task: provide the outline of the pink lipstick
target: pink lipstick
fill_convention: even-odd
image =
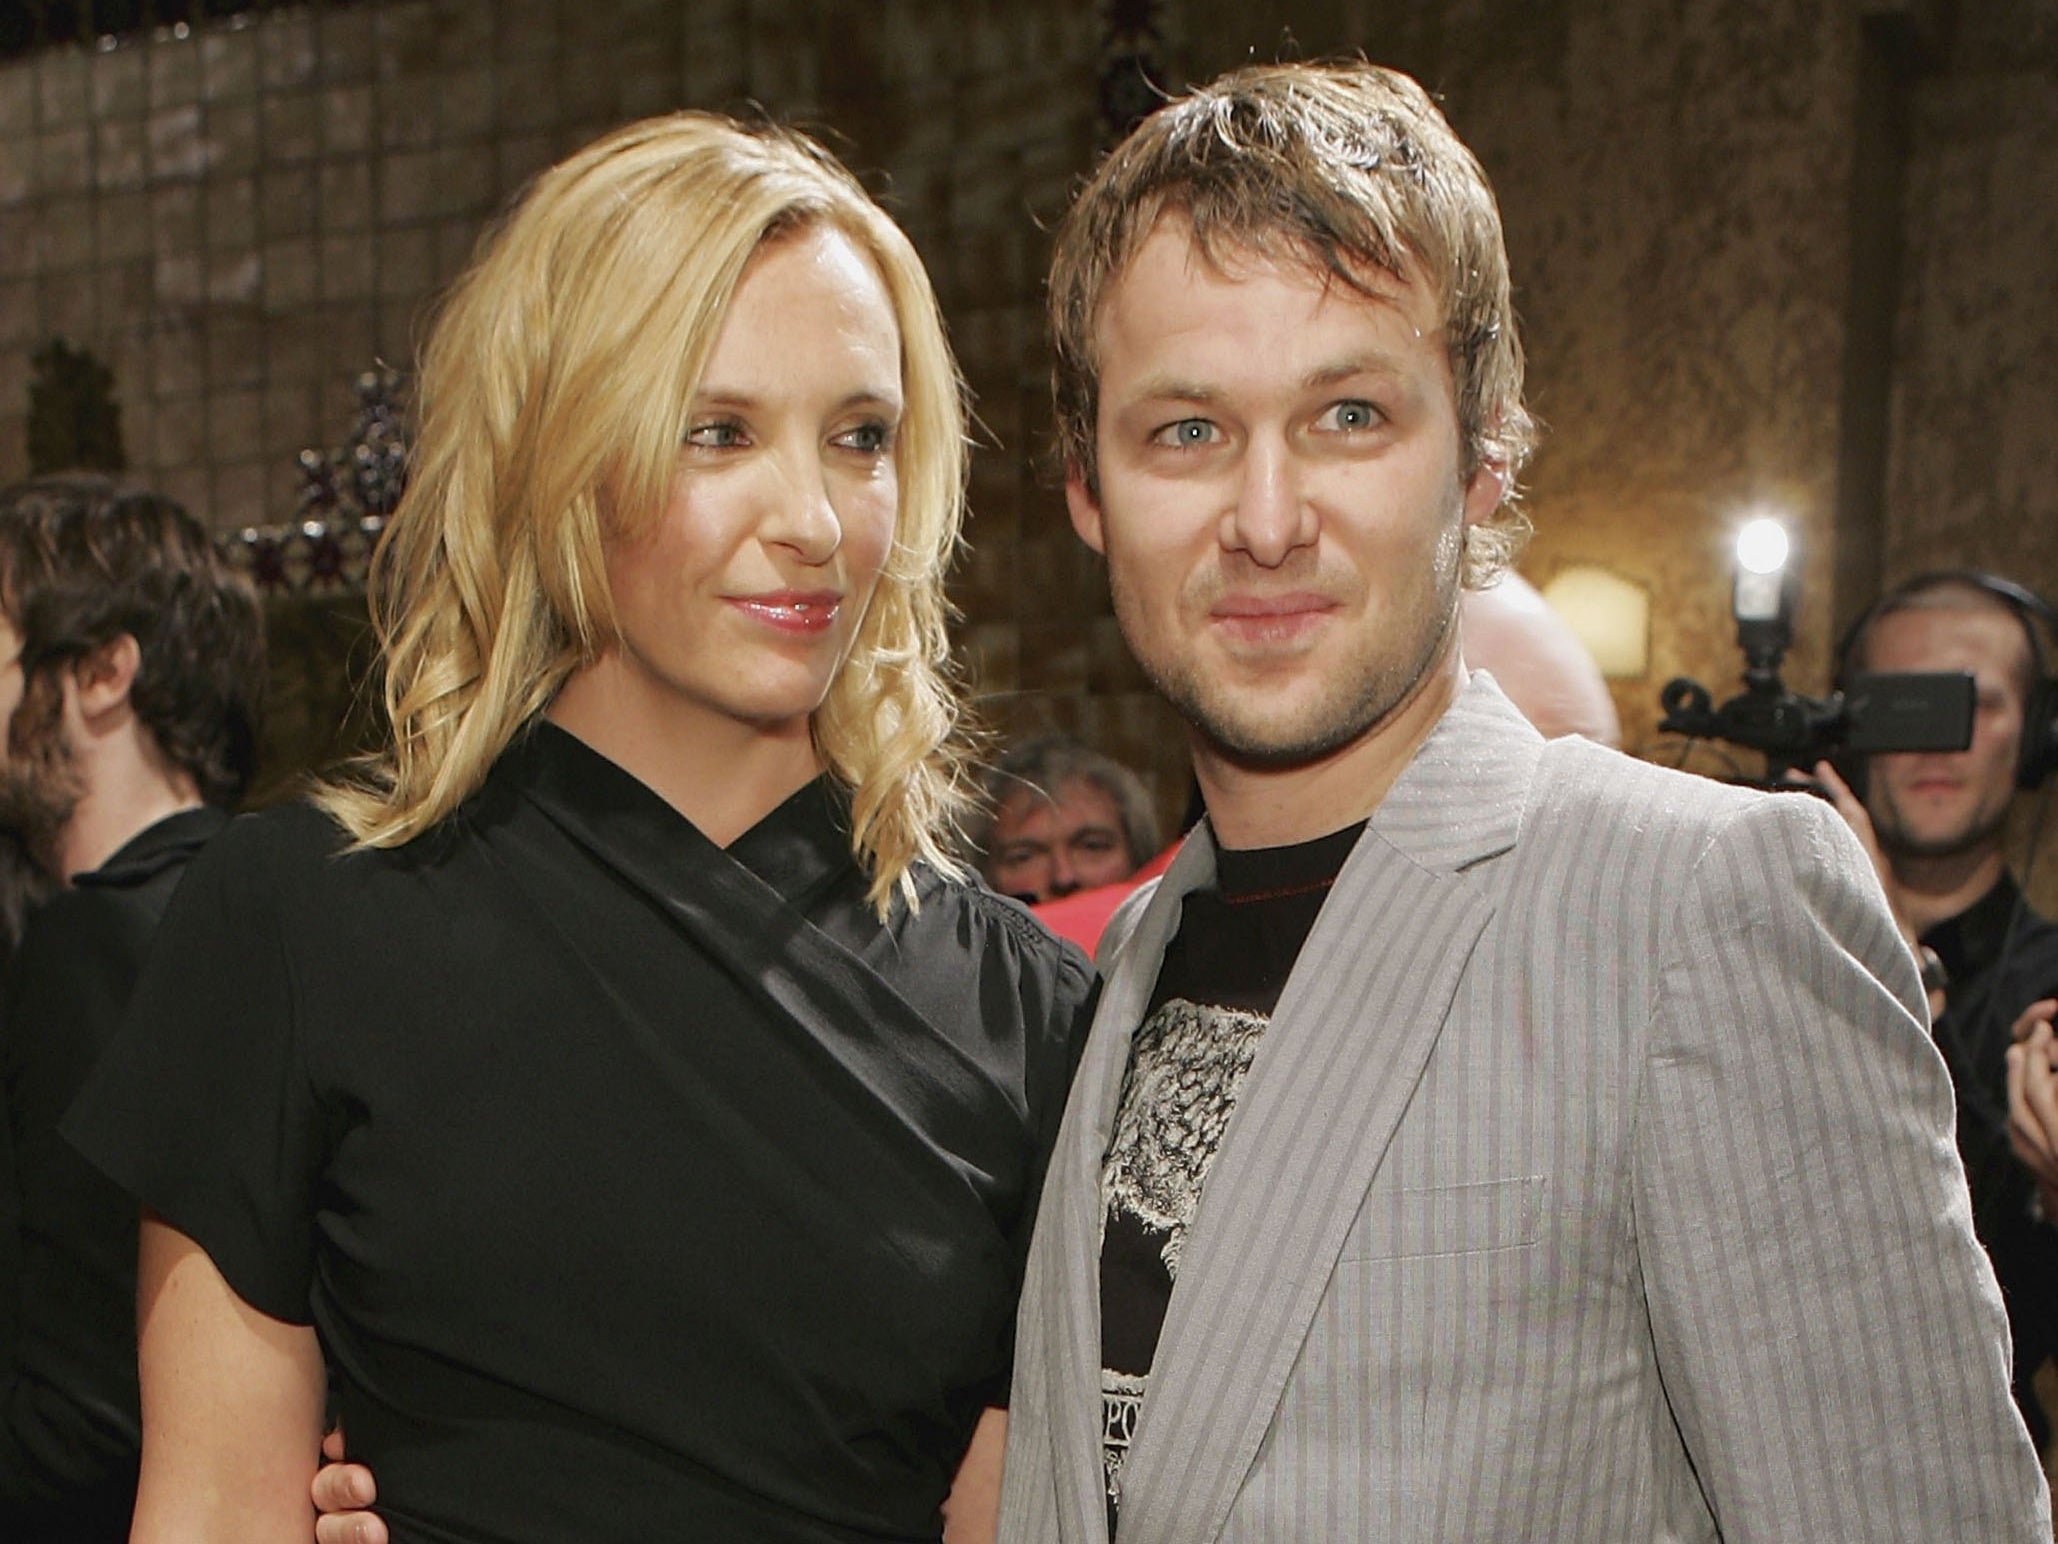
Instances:
[[[754,619],[780,631],[801,635],[814,635],[827,631],[837,619],[841,596],[832,591],[776,591],[729,598],[731,604]]]

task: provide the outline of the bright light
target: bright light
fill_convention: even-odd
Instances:
[[[1555,611],[1592,656],[1605,677],[1613,679],[1640,679],[1649,672],[1649,593],[1640,585],[1595,565],[1579,564],[1560,569],[1544,588],[1543,597],[1550,611]]]
[[[1742,568],[1751,573],[1765,575],[1778,573],[1784,566],[1789,554],[1789,541],[1784,525],[1768,516],[1750,520],[1738,534],[1736,544],[1737,560]]]

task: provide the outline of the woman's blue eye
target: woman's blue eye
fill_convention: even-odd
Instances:
[[[837,443],[854,450],[869,453],[884,452],[893,442],[893,430],[884,422],[874,421],[860,425],[838,437]]]
[[[744,443],[743,431],[740,425],[732,421],[717,421],[691,426],[686,433],[685,442],[690,445],[705,448],[730,448]]]

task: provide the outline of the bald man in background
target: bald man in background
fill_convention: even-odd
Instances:
[[[1547,739],[1576,733],[1602,744],[1620,747],[1622,730],[1613,700],[1590,653],[1535,587],[1510,570],[1491,589],[1462,591],[1460,601],[1462,654],[1469,668],[1488,672],[1512,702]]]

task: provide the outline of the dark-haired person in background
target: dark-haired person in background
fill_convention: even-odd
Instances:
[[[1066,735],[1046,734],[1022,742],[1000,759],[985,780],[991,815],[973,834],[981,876],[997,891],[1036,904],[1128,879],[1160,850],[1159,825],[1148,791],[1132,769]]]
[[[253,773],[264,670],[261,618],[255,596],[223,563],[202,527],[176,503],[93,474],[56,474],[0,489],[0,827],[18,839],[56,892],[31,911],[5,977],[0,1069],[12,1166],[0,1170],[0,1217],[14,1224],[0,1245],[0,1534],[13,1544],[47,1540],[79,1544],[126,1539],[136,1480],[138,1425],[134,1329],[137,1206],[60,1140],[54,1127],[120,1019],[157,922],[187,861],[223,824]]]
[[[1977,681],[1972,743],[1964,752],[1879,755],[1869,759],[1861,803],[1827,766],[1816,770],[1872,854],[1891,906],[1924,969],[1937,1042],[1951,1071],[1958,1102],[1957,1137],[1974,1203],[1975,1223],[2004,1292],[2014,1346],[2014,1392],[2039,1449],[2048,1447],[2051,1425],[2032,1387],[2037,1368],[2058,1349],[2058,1231],[2035,1204],[2035,1177],[2009,1148],[2006,1056],[2014,1023],[2029,1005],[2058,991],[2058,926],[2031,909],[2005,861],[2006,821],[2019,784],[2040,780],[2051,716],[2034,597],[1988,575],[1954,571],[1918,576],[1888,594],[1861,620],[1844,652],[1845,675],[1869,671],[1970,671]]]

